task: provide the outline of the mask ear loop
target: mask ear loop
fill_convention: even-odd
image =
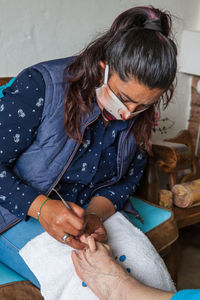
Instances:
[[[107,63],[105,66],[104,80],[104,85],[106,85],[108,81],[109,67],[109,66]]]

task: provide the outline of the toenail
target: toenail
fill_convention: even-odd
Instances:
[[[131,269],[130,268],[126,268],[127,272],[130,273],[131,271]]]

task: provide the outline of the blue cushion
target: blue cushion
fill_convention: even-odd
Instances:
[[[2,86],[0,86],[0,98],[4,97],[3,92],[4,89],[10,86],[11,86],[15,79],[15,77],[13,78],[6,84]]]
[[[142,222],[136,218],[131,214],[122,212],[131,222],[143,232],[146,233],[168,219],[172,216],[172,213],[168,210],[157,207],[138,198],[134,197],[130,197],[130,199],[134,207],[139,213],[144,221],[144,224],[140,223]]]
[[[12,282],[21,281],[27,280],[21,276],[6,266],[0,262],[0,285]]]
[[[200,289],[193,289],[189,290],[190,289],[186,290],[182,290],[176,293],[171,299],[172,300],[196,300],[200,299]]]

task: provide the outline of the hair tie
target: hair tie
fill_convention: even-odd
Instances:
[[[156,20],[146,20],[143,27],[145,29],[153,30],[158,32],[162,32],[162,30],[161,23],[159,19],[154,19]]]

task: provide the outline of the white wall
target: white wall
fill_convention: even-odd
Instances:
[[[191,3],[192,4],[194,9],[193,12],[190,8],[190,15],[188,19],[189,20],[189,24],[193,23],[195,28],[195,31],[196,30],[200,30],[200,1],[198,0],[192,0]],[[187,5],[190,6],[190,1],[188,1]],[[191,21],[193,18],[196,19],[195,20],[191,22]],[[194,29],[194,28],[187,28],[190,29]],[[194,18],[194,14],[195,14],[195,18]],[[188,26],[190,27],[190,25]]]
[[[151,0],[147,1],[127,0],[36,0],[0,0],[0,40],[1,44],[0,51],[0,76],[11,76],[15,75],[24,68],[40,61],[45,60],[68,56],[78,53],[94,37],[109,27],[116,16],[127,8],[138,5],[153,5],[160,8],[169,10],[175,16],[174,21],[174,29],[176,38],[179,44],[181,31],[185,29],[197,30],[200,26],[199,16],[200,16],[200,0]],[[186,128],[187,124],[190,97],[189,88],[189,83],[190,79],[188,75],[178,74],[178,83],[173,103],[169,109],[163,115],[177,122],[168,133],[169,137],[181,129]]]

